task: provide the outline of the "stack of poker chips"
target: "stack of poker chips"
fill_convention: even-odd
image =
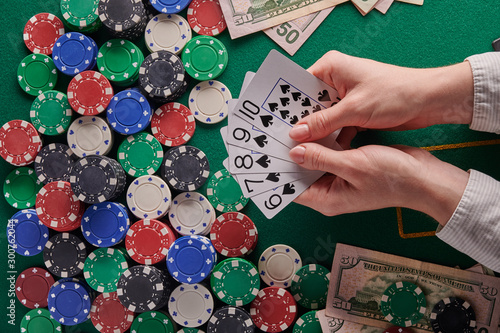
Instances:
[[[103,24],[114,37],[134,40],[143,34],[148,22],[148,13],[142,1],[125,0],[99,0],[98,13]]]

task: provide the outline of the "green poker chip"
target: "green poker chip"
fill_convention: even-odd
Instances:
[[[227,304],[234,306],[242,306],[247,304],[254,300],[258,293],[260,288],[260,277],[257,269],[253,263],[244,259],[238,258],[229,258],[219,263],[213,270],[210,281],[213,292],[220,300]]]
[[[226,48],[222,42],[211,36],[200,35],[190,40],[186,45],[182,53],[182,59],[186,72],[192,77],[201,81],[215,79],[226,69],[228,62],[228,53]]]
[[[72,30],[89,33],[97,31],[102,25],[98,15],[98,10],[99,0],[61,0],[60,7],[65,24]]]
[[[37,96],[42,93],[54,89],[55,85],[56,85],[58,76],[56,67],[51,57],[38,53],[36,54],[30,54],[23,59],[19,65],[17,70],[18,82],[22,89],[27,93],[34,96]]]
[[[117,284],[120,277],[128,268],[127,259],[126,261],[127,256],[119,249],[107,248],[99,248],[88,255],[85,261],[83,270],[86,281],[90,287],[99,292],[104,293],[113,292],[117,290]]]
[[[138,177],[153,174],[158,170],[162,163],[163,157],[163,151],[162,146],[158,140],[151,134],[144,132],[129,135],[121,144],[118,149],[118,160],[126,172],[133,177]]]
[[[132,323],[130,331],[136,333],[150,333],[154,332],[171,333],[176,333],[176,324],[165,314],[161,312],[157,311],[148,311],[150,312],[145,312],[137,316]]]
[[[207,189],[207,196],[212,205],[220,212],[228,212],[239,211],[248,203],[249,199],[244,196],[240,187],[236,181],[226,169],[222,169],[218,171],[210,178]]]
[[[121,86],[127,86],[133,84],[138,79],[140,66],[144,60],[144,56],[141,50],[134,44],[128,40],[120,39],[112,39],[103,44],[99,50],[97,61],[97,66],[100,72],[109,80],[115,84]]]
[[[14,170],[8,174],[4,182],[3,189],[5,200],[13,207],[19,209],[26,209],[34,206],[36,202],[36,197],[43,184],[38,179],[34,169],[27,167],[21,167]]]
[[[301,316],[296,322],[293,329],[293,333],[322,333],[322,330],[319,319],[317,316],[317,311],[309,311]]]
[[[37,96],[37,97],[32,104],[30,112],[30,118],[32,123],[39,133],[47,135],[58,135],[67,131],[71,123],[71,119],[73,113],[66,94],[55,90],[50,90]]]
[[[62,325],[55,320],[51,315],[49,310],[44,308],[39,308],[31,310],[24,315],[21,321],[20,326],[21,332],[30,333],[58,333],[62,332]]]
[[[423,291],[416,285],[412,283],[404,281],[400,281],[393,284],[386,289],[382,295],[380,307],[383,314],[389,322],[395,325],[403,327],[408,327],[417,323],[423,316],[426,310],[426,300]]]
[[[328,269],[320,265],[314,264],[310,264],[302,267],[295,273],[292,279],[291,292],[298,304],[309,309],[318,309],[325,308],[327,299],[328,288],[330,280],[330,273]]]

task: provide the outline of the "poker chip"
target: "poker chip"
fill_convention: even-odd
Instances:
[[[175,236],[172,230],[166,225],[160,221],[148,219],[140,220],[132,224],[127,233],[125,244],[128,255],[135,261],[141,264],[152,265],[164,260],[170,246],[175,240]]]
[[[210,319],[207,325],[207,333],[233,332],[248,333],[253,333],[255,329],[255,326],[252,321],[250,314],[242,308],[238,307],[230,306],[225,306],[215,310],[213,315]]]
[[[42,186],[41,182],[37,179],[35,171],[31,168],[27,167],[20,167],[10,172],[5,179],[3,186],[3,191],[6,202],[13,207],[19,209],[29,208],[35,205],[37,195]]]
[[[207,238],[199,235],[193,235],[191,236],[184,236],[179,238],[171,245],[167,255],[166,265],[171,276],[176,280],[182,283],[193,284],[199,283],[209,276],[213,269],[217,258],[215,250]],[[189,325],[183,325],[190,327]]]
[[[74,111],[85,116],[91,116],[99,114],[105,111],[113,95],[113,89],[110,83],[106,77],[98,72],[89,70],[76,75],[69,84],[67,93],[69,102]]]
[[[188,23],[182,16],[174,14],[159,14],[150,20],[145,31],[145,37],[146,45],[150,52],[155,52],[163,50],[168,51],[175,54],[179,54],[188,41],[192,38],[192,32]]]
[[[144,29],[147,23],[146,11],[142,1],[132,0],[100,0],[98,8],[98,14],[104,26],[116,37],[134,39],[144,33]]]
[[[17,253],[23,256],[33,256],[42,252],[49,236],[49,231],[47,227],[41,223],[34,209],[27,209],[16,212],[8,221],[6,232],[8,243],[15,251]]]
[[[168,333],[175,333],[175,325],[167,315],[161,312],[155,311],[149,311],[141,314],[136,318],[132,324],[131,329],[132,332],[137,333],[161,332]]]
[[[63,73],[70,76],[74,76],[82,72],[92,69],[96,65],[97,46],[93,39],[85,35],[78,32],[70,32],[61,36],[56,42],[53,49],[52,58],[57,69]]]
[[[85,1],[77,0],[61,0],[60,7],[63,18],[66,24],[73,30],[78,30],[81,32],[91,33],[97,31],[102,25],[98,15],[98,10],[99,0],[89,0]]]
[[[83,270],[85,279],[89,286],[95,290],[102,293],[105,292],[107,293],[116,291],[118,281],[121,276],[128,268],[128,266],[126,258],[122,252],[116,249],[110,248],[99,248],[89,254],[85,261]]]
[[[267,248],[261,255],[258,264],[258,268],[262,279],[268,286],[276,286],[285,288],[290,287],[295,272],[297,272],[302,266],[302,262],[300,257],[296,250],[289,246],[282,244],[277,244]]]
[[[163,149],[159,141],[152,135],[145,132],[141,132],[128,136],[120,145],[118,149],[118,160],[126,172],[133,177],[138,177],[146,175],[152,175],[159,169],[163,159]]]
[[[83,206],[82,204],[74,194],[70,183],[62,181],[55,181],[48,184],[41,188],[36,199],[36,212],[41,222],[48,227],[57,230],[63,228],[70,227],[72,228],[67,231],[76,229],[80,225],[81,219],[81,210]]]
[[[9,163],[16,166],[24,166],[32,163],[42,147],[42,142],[41,138],[33,125],[23,120],[11,120],[3,125],[0,129],[0,156]]]
[[[215,249],[221,254],[227,257],[239,257],[250,253],[256,246],[258,238],[258,232],[256,226],[249,217],[241,213],[233,212],[228,212],[220,215],[213,224],[210,231],[210,238]]]
[[[89,243],[97,247],[109,247],[120,243],[125,237],[130,225],[129,217],[126,208],[119,204],[114,202],[108,202],[104,202],[93,205],[87,209],[83,215],[81,226],[82,234]]]
[[[178,195],[173,199],[168,216],[173,228],[181,235],[196,235],[209,233],[205,230],[209,230],[215,218],[215,211],[208,201],[202,194],[195,192],[186,192]]]
[[[141,313],[158,309],[165,305],[170,291],[166,283],[166,278],[162,272],[153,266],[147,266],[140,265],[131,267],[123,273],[118,282],[117,293],[121,303],[129,310],[137,313]]]
[[[174,1],[166,0],[151,0],[150,2],[157,11],[161,13],[172,14],[178,13],[184,9],[189,5],[190,1],[191,0],[172,0]]]
[[[406,327],[416,324],[423,316],[426,310],[426,300],[423,291],[416,285],[412,283],[404,281],[400,281],[389,286],[383,293],[380,304],[381,310],[387,321],[397,326]]]
[[[199,149],[195,147],[186,145],[172,148],[166,153],[162,171],[162,176],[173,189],[180,191],[194,191],[200,188],[206,181],[210,174],[209,162],[207,156]]]
[[[412,333],[414,332],[410,329],[405,327],[393,326],[392,327],[385,329],[383,333]]]
[[[218,123],[226,118],[228,114],[228,107],[227,103],[232,97],[231,93],[227,87],[223,83],[213,80],[208,81],[204,81],[195,86],[192,90],[189,97],[189,107],[197,120],[203,123],[208,124]]]
[[[207,190],[207,196],[210,202],[218,211],[223,212],[240,211],[248,203],[249,199],[244,196],[239,184],[236,181],[226,169],[221,169],[214,174],[209,180]]]
[[[151,219],[160,218],[166,215],[170,206],[171,194],[169,187],[160,177],[152,175],[145,175],[134,180],[130,185],[127,191],[127,204],[131,212],[138,218]]]
[[[53,318],[60,323],[69,326],[73,326],[84,322],[89,319],[89,315],[91,308],[92,300],[92,296],[88,291],[86,287],[76,279],[72,279],[64,281],[60,280],[50,288],[48,300],[48,307]]]
[[[193,78],[201,81],[214,79],[221,75],[227,66],[228,60],[228,54],[226,48],[222,42],[213,37],[200,35],[191,39],[186,45],[182,53],[182,59],[186,72]]]
[[[227,304],[234,306],[242,306],[247,304],[254,300],[259,291],[260,285],[260,278],[257,269],[253,263],[244,259],[238,258],[228,258],[217,264],[212,273],[210,281],[213,292],[220,300]]]
[[[319,319],[317,316],[317,311],[309,311],[298,318],[295,324],[293,329],[293,333],[310,333],[317,332],[321,333],[322,330]]]
[[[39,133],[52,136],[62,134],[69,128],[72,116],[72,111],[66,94],[52,89],[37,96],[31,107],[30,114],[30,120]]]
[[[295,272],[292,279],[291,292],[298,304],[309,309],[321,309],[326,307],[326,303],[329,283],[330,281],[330,273],[328,269],[318,264],[310,264],[302,267]]]
[[[113,159],[102,156],[93,155],[81,158],[74,165],[71,171],[70,181],[72,189],[79,200],[89,204],[94,204],[106,201],[111,201],[120,195],[126,186],[126,175],[123,169],[119,163]]]
[[[42,54],[30,54],[23,59],[19,65],[17,71],[18,83],[23,90],[30,95],[37,96],[46,91],[53,90],[56,84],[58,76],[56,67],[53,60],[49,56]]]
[[[185,106],[179,103],[167,103],[158,108],[153,115],[151,123],[151,130],[153,134],[162,144],[170,147],[177,146],[187,143],[194,134],[196,126],[195,120],[191,111]]]
[[[75,235],[67,233],[59,233],[52,237],[48,240],[43,251],[43,259],[48,270],[54,275],[65,278],[74,276],[80,273],[83,269],[85,260],[87,256],[86,245]]]
[[[68,144],[72,150],[77,156],[82,157],[89,155],[106,155],[111,150],[113,143],[113,134],[105,120],[99,117],[91,116],[82,116],[73,121],[69,128],[67,138]]]
[[[22,304],[31,309],[38,308],[42,308],[47,306],[47,299],[50,287],[55,283],[54,279],[48,271],[38,267],[31,267],[18,274],[15,285],[16,295],[18,299]]]
[[[156,98],[162,100],[166,100],[171,97],[175,96],[176,92],[180,90],[185,81],[185,70],[180,58],[173,53],[166,51],[158,51],[152,53],[146,57],[139,70],[139,82],[141,90],[145,92],[145,94],[152,98]]]
[[[30,18],[30,20],[25,25],[23,33],[23,37],[25,44],[30,51],[34,53],[39,53],[47,55],[51,55],[56,40],[65,33],[64,25],[60,19],[53,14],[49,13],[40,13]]]
[[[62,332],[62,325],[52,318],[51,314],[48,309],[43,308],[37,308],[29,311],[23,316],[20,324],[20,328],[22,332],[32,333],[31,327],[42,327],[44,333],[53,333]]]
[[[218,0],[192,0],[187,11],[187,19],[192,29],[197,33],[201,35],[216,36],[225,30],[227,26],[220,4]]]
[[[470,303],[458,297],[449,297],[441,300],[434,306],[430,315],[430,323],[435,333],[436,332],[448,333],[455,332],[464,332],[471,333],[475,332],[476,320],[475,312]]]
[[[214,307],[214,300],[209,290],[201,284],[182,284],[173,290],[168,303],[168,311],[174,321],[179,324],[186,327],[197,327],[202,325],[207,322],[212,314]]]
[[[137,46],[128,40],[118,39],[112,39],[103,44],[99,50],[97,61],[97,66],[100,72],[110,81],[115,84],[122,86],[127,86],[132,84],[137,80],[140,66],[144,59],[142,52]]]
[[[256,298],[252,301],[250,309],[250,314],[253,321],[257,328],[265,332],[280,332],[285,330],[294,323],[297,312],[296,302],[291,294],[283,288],[277,287],[267,287],[260,290]]]
[[[67,145],[60,143],[51,143],[41,149],[35,159],[34,168],[39,180],[45,184],[55,181],[69,181],[71,170],[77,159],[73,152]]]
[[[125,90],[118,93],[112,98],[107,110],[107,119],[112,128],[117,132],[125,135],[134,134],[144,130],[149,126],[152,116],[152,111],[149,103],[143,95],[139,91]]]
[[[91,320],[95,328],[102,333],[123,333],[129,329],[133,322],[134,318],[134,313],[123,306],[120,302],[116,292],[104,293],[96,297],[92,304],[90,315]]]
[[[177,333],[205,333],[204,331],[197,328],[191,328],[185,327],[177,331]]]

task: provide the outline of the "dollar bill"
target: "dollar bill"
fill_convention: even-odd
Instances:
[[[349,0],[220,0],[220,4],[232,39],[250,34],[257,31],[263,30],[277,26],[281,24],[336,5]]]
[[[321,310],[317,312],[317,316],[320,322],[321,327],[323,333],[383,333],[385,329],[376,327],[372,327],[361,324],[350,322],[340,319],[326,316],[325,310]]]
[[[412,327],[416,333],[433,332],[430,323],[430,314],[435,304],[446,297],[459,297],[470,303],[476,314],[477,333],[497,332],[500,316],[500,279],[495,277],[429,263],[342,244],[337,244],[335,252],[327,302],[326,315],[356,323],[376,327],[386,328],[392,326],[386,320],[380,309],[381,297],[386,288],[395,282],[402,281],[412,282],[420,287],[425,294],[427,309],[422,319]]]
[[[332,11],[335,7],[331,7],[281,24],[275,27],[264,30],[265,33],[288,53],[293,56],[296,52],[304,43]]]

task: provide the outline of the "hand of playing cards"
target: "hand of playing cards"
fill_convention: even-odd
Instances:
[[[288,134],[293,125],[306,116],[330,107],[340,101],[337,91],[302,68],[275,50],[272,50],[256,73],[247,73],[238,100],[229,101],[228,106],[229,111],[228,126],[221,129],[221,133],[228,152],[229,158],[222,163],[238,182],[245,196],[251,198],[269,220],[290,203],[313,183],[322,176],[324,172],[307,170],[291,161],[288,155],[290,149],[299,143],[289,138]],[[341,149],[335,140],[338,135],[337,131],[317,142],[329,148]]]

